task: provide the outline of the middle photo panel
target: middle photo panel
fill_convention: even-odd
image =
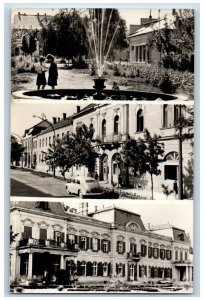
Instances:
[[[122,198],[156,200],[169,200],[193,199],[193,119],[194,109],[193,105],[156,104],[130,103],[117,102],[113,103],[80,103],[79,106],[76,102],[62,103],[26,103],[14,101],[11,105],[11,196],[32,197],[59,197],[97,199],[117,199]]]

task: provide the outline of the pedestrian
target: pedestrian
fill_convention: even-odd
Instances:
[[[42,85],[42,89],[44,89],[46,85],[46,80],[45,73],[47,70],[47,68],[45,66],[45,59],[42,55],[39,60],[39,62],[36,67],[37,77],[36,83],[37,87],[38,91]]]
[[[121,188],[122,186],[122,177],[120,173],[118,176],[118,187]]]
[[[99,178],[97,171],[95,174],[95,180],[98,181],[98,176]]]
[[[48,56],[47,54],[47,59],[50,64],[49,71],[48,81],[48,85],[51,86],[52,89],[55,89],[55,87],[57,84],[58,74],[58,70],[57,65],[54,61],[55,59],[53,55],[49,54]]]
[[[173,184],[173,189],[175,196],[176,199],[177,197],[178,191],[178,187],[176,179]]]

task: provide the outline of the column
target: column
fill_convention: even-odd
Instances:
[[[60,270],[64,270],[65,269],[64,262],[64,257],[65,256],[61,255],[60,260]]]
[[[188,266],[186,266],[186,281],[189,281],[189,273]]]
[[[29,253],[28,262],[28,280],[31,280],[32,279],[32,275],[33,263],[33,253],[31,252]]]

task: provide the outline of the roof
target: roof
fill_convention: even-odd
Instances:
[[[15,15],[14,18],[13,29],[42,29],[49,21],[49,20],[53,17],[45,14],[43,15],[38,14],[36,15],[32,15],[22,14],[18,13],[18,15]]]
[[[167,17],[157,22],[151,23],[150,23],[148,27],[147,25],[142,27],[139,29],[134,33],[130,35],[129,35],[128,39],[129,38],[152,32],[156,30],[164,29],[167,23],[169,29],[174,29],[176,28],[174,23],[175,19],[175,15],[167,15]]]
[[[65,119],[62,119],[59,121],[55,123],[56,124],[49,122],[53,125],[52,126],[51,128],[50,124],[46,129],[44,129],[38,134],[43,134],[47,133],[51,131],[53,131],[53,130],[52,127],[53,127],[55,130],[61,128],[62,128],[68,125],[72,125],[73,124],[72,119],[72,117],[69,117]]]
[[[190,241],[188,237],[185,232],[186,231],[182,229],[174,226],[174,225],[168,223],[166,224],[159,225],[155,226],[151,226],[153,227],[149,230],[152,231],[157,231],[161,230],[170,229],[172,233],[173,240],[179,242],[191,243],[190,242]],[[183,235],[183,239],[181,239],[181,235]]]
[[[122,226],[126,226],[128,223],[133,222],[137,223],[141,229],[141,231],[146,231],[146,230],[141,219],[141,217],[140,215],[122,208],[118,207],[113,205],[114,206],[107,207],[88,214],[89,216],[93,216],[98,214],[102,214],[108,211],[111,211],[111,209],[114,213],[114,217],[113,222],[117,224]]]
[[[10,207],[17,207],[24,208],[37,211],[40,212],[45,212],[50,213],[61,216],[67,216],[62,203],[58,202],[36,201],[19,201]],[[39,205],[39,204],[43,204],[45,203],[47,204],[47,208],[43,208],[43,205]]]
[[[38,133],[42,130],[50,126],[46,121],[43,120],[33,126],[27,129],[25,129],[24,135],[23,137],[27,136],[25,135],[27,134],[31,135],[30,134],[34,135]]]

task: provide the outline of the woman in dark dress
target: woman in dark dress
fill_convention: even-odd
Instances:
[[[55,59],[53,55],[49,54],[47,57],[48,62],[50,63],[48,79],[48,85],[51,86],[52,89],[55,89],[55,87],[57,84],[58,75],[58,71],[56,63],[54,62],[54,58]]]

